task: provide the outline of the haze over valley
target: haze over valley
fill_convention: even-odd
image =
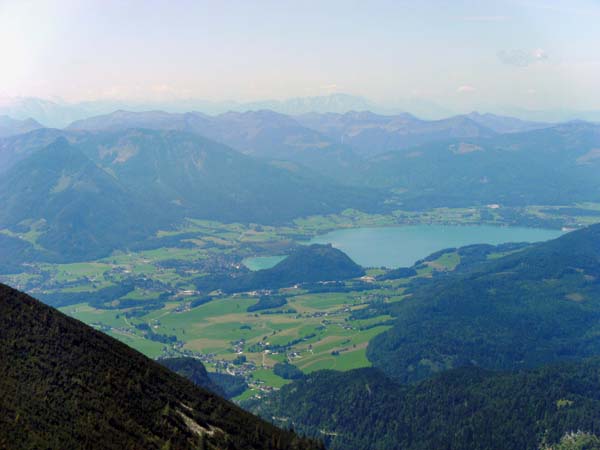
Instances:
[[[175,3],[38,1],[0,3],[0,49],[5,67],[0,77],[0,449],[75,448],[357,450],[403,449],[494,450],[600,449],[600,88],[596,54],[598,6],[592,2],[445,2],[349,4],[345,2]]]

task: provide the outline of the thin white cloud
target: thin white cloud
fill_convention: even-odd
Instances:
[[[468,16],[462,17],[462,20],[470,22],[503,22],[508,20],[509,18],[508,16],[496,15],[491,15],[487,16]]]
[[[518,67],[525,67],[540,62],[548,60],[548,55],[542,48],[538,48],[531,50],[503,50],[498,52],[497,56],[502,63]]]
[[[470,85],[462,85],[457,88],[457,92],[461,94],[471,93],[476,91],[476,88]]]

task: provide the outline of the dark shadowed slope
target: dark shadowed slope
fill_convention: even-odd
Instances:
[[[292,433],[279,430],[211,393],[195,386],[189,381],[171,372],[121,343],[5,285],[0,285],[0,438],[0,448],[19,449],[37,448],[150,449],[226,448],[235,449],[316,448],[311,444],[300,440]]]

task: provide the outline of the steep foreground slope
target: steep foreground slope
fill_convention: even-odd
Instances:
[[[595,446],[555,446],[565,434],[574,431],[592,433],[600,431],[600,358],[586,361],[543,367],[535,370],[516,373],[495,373],[472,367],[451,370],[414,386],[398,385],[376,369],[360,369],[347,372],[319,371],[284,387],[266,399],[248,402],[247,406],[265,417],[310,435],[324,438],[330,450],[378,449],[429,450],[433,449],[456,450],[536,450],[540,448],[569,449],[598,449],[598,439],[592,436]]]
[[[15,449],[41,448],[54,449],[78,448],[109,449],[185,449],[190,448],[213,449],[297,449],[320,448],[315,444],[300,439],[290,432],[280,430],[193,384],[117,341],[40,303],[36,300],[4,285],[0,285],[0,448]]]

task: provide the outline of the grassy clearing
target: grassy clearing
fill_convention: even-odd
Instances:
[[[306,346],[300,356],[293,361],[300,369],[307,373],[317,370],[327,369],[338,370],[348,370],[361,367],[367,367],[371,365],[366,356],[366,348],[370,339],[390,328],[390,326],[379,326],[363,331],[345,330],[341,332],[337,330],[327,333],[310,349]]]
[[[274,374],[271,370],[263,369],[259,369],[253,372],[253,379],[255,380],[264,382],[266,385],[271,386],[278,388],[282,387],[282,386],[291,382],[290,380],[286,380]]]
[[[90,306],[86,303],[73,305],[67,307],[59,308],[62,312],[83,322],[90,324],[100,324],[111,327],[118,328],[122,327],[126,328],[131,325],[126,321],[125,316],[122,311],[116,310],[111,310],[97,309]]]
[[[281,290],[288,299],[288,305],[281,309],[293,308],[297,313],[275,314],[247,313],[247,307],[257,302],[257,298],[243,295],[219,298],[190,310],[184,307],[193,297],[180,297],[167,300],[165,307],[125,320],[125,310],[97,310],[86,304],[72,305],[61,310],[82,321],[107,327],[114,336],[152,357],[161,354],[164,344],[147,340],[135,326],[141,323],[151,324],[157,333],[176,336],[185,349],[203,353],[215,353],[220,360],[234,359],[233,342],[245,340],[244,354],[262,370],[269,372],[269,367],[293,354],[293,362],[307,372],[324,368],[342,370],[370,365],[364,354],[368,340],[388,328],[376,325],[390,319],[388,315],[356,321],[348,320],[353,310],[365,308],[370,301],[405,302],[404,286],[408,280],[395,280],[382,283],[380,289],[363,292],[309,294],[298,290]],[[282,255],[288,251],[291,243],[308,240],[316,235],[340,228],[386,226],[423,223],[440,224],[478,224],[486,217],[485,223],[503,223],[500,214],[486,208],[437,209],[425,212],[396,211],[387,215],[372,215],[350,210],[337,215],[315,216],[297,220],[290,226],[275,227],[252,224],[225,224],[212,221],[189,219],[176,228],[158,232],[157,237],[181,237],[187,247],[174,246],[135,252],[118,251],[108,257],[93,261],[70,264],[35,264],[22,273],[2,276],[3,281],[30,292],[87,292],[133,280],[148,280],[121,299],[155,300],[163,292],[177,293],[183,290],[194,290],[194,279],[215,270],[228,269],[248,257]],[[449,252],[419,271],[419,276],[430,276],[433,270],[453,270],[460,261],[458,254]],[[521,212],[538,217],[550,218],[559,208],[533,207]],[[273,346],[285,346],[293,342],[287,353],[265,355],[259,348],[266,342]],[[20,238],[36,242],[40,228],[36,225]],[[600,211],[600,204],[580,204],[575,207],[587,210]],[[282,382],[259,371],[266,384]],[[569,218],[578,221],[600,220],[597,216]],[[372,269],[367,273],[373,277],[382,274],[382,269]],[[167,266],[164,261],[175,261],[181,265]],[[363,332],[359,328],[375,326]]]
[[[164,344],[156,342],[151,341],[139,336],[133,336],[128,334],[112,331],[108,331],[107,334],[108,334],[142,353],[151,358],[157,358],[163,352]]]
[[[268,354],[259,348],[253,352],[247,350],[257,343],[284,346],[294,342],[288,353],[298,355],[291,361],[307,373],[321,369],[347,370],[370,365],[365,352],[368,340],[389,327],[375,325],[389,319],[391,316],[380,316],[357,321],[347,321],[351,311],[343,307],[360,301],[361,293],[305,294],[290,296],[288,306],[298,310],[300,314],[268,314],[248,313],[246,309],[257,302],[257,297],[241,296],[231,296],[215,300],[187,311],[177,312],[181,302],[169,302],[162,308],[151,312],[141,317],[126,319],[122,311],[99,310],[84,304],[65,307],[63,311],[83,321],[111,327],[110,334],[151,357],[160,356],[165,344],[147,340],[133,325],[137,323],[147,323],[153,326],[155,332],[175,336],[184,343],[184,349],[205,354],[215,354],[218,360],[231,361],[236,357],[232,344],[242,339],[247,343],[244,355],[258,367],[253,373],[253,379],[263,382],[266,386],[279,387],[288,382],[272,373],[273,364],[288,360],[286,353]],[[139,299],[139,292],[134,291],[131,296]],[[366,330],[360,329],[374,326]]]
[[[429,262],[428,265],[432,267],[437,270],[454,270],[461,260],[460,255],[456,252],[449,252],[451,253],[446,253],[434,261]]]

